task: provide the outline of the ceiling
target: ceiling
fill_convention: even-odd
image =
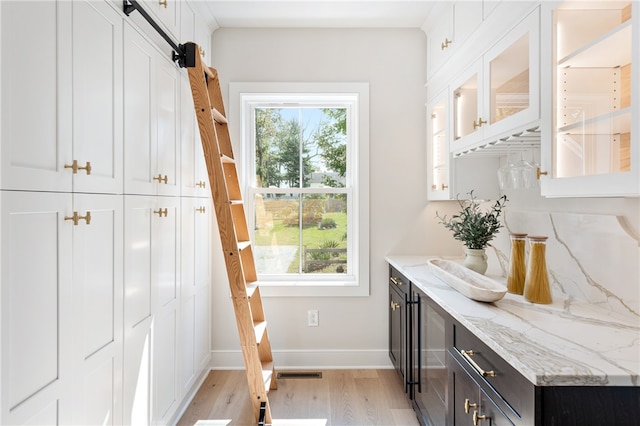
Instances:
[[[304,27],[319,28],[419,28],[425,21],[435,1],[415,0],[291,0],[285,1],[263,0],[196,0],[201,9],[205,9],[211,20],[213,28],[300,28]]]

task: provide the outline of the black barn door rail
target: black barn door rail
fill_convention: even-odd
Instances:
[[[194,49],[188,49],[186,45],[176,43],[154,20],[139,3],[137,0],[123,0],[123,12],[128,16],[136,10],[140,13],[143,17],[173,49],[172,56],[172,60],[177,63],[181,68],[195,66]]]

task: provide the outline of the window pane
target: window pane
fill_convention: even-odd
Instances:
[[[305,156],[308,156],[310,169],[305,171],[303,182],[303,187],[344,187],[346,172],[346,137],[347,133],[346,122],[346,108],[307,108],[302,110],[302,121],[304,125],[304,138]]]
[[[291,194],[257,194],[254,199],[255,213],[254,254],[257,274],[275,274],[298,273],[299,269],[300,223],[299,195]]]
[[[305,194],[302,199],[302,216],[303,220],[302,237],[302,272],[306,274],[324,274],[347,273],[347,194]]]

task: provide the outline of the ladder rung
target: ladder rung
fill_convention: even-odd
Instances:
[[[228,122],[225,116],[216,109],[214,108],[212,108],[212,114],[215,121],[221,124],[227,124]]]
[[[239,199],[235,200],[229,200],[229,203],[233,206],[239,205],[243,205],[244,203],[242,199]]]
[[[246,286],[247,297],[250,299],[258,288],[258,283],[256,282],[251,282],[253,283],[248,283]]]
[[[220,155],[222,163],[235,163],[235,160],[227,155],[222,154]]]
[[[259,345],[265,333],[267,324],[266,321],[261,321],[257,322],[254,322],[254,330],[257,344]]]
[[[209,67],[203,66],[205,67],[201,67],[204,69],[204,73],[211,79],[215,79],[217,78],[217,74],[214,70]]]
[[[273,361],[264,361],[266,362],[262,362],[262,372],[263,380],[265,384],[265,390],[268,392],[270,388],[271,380],[272,379],[274,366],[273,365]]]
[[[242,251],[247,248],[251,245],[251,242],[249,241],[241,241],[239,242],[238,243],[238,250],[241,251]]]

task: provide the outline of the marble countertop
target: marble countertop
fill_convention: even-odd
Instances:
[[[568,298],[555,297],[551,305],[532,304],[519,295],[507,294],[503,299],[492,303],[477,302],[466,297],[433,275],[426,262],[429,257],[421,256],[387,256],[386,260],[420,288],[454,318],[467,328],[504,359],[532,383],[541,386],[640,386],[640,325],[637,318],[625,316],[592,304]],[[490,270],[486,276],[492,277]]]

